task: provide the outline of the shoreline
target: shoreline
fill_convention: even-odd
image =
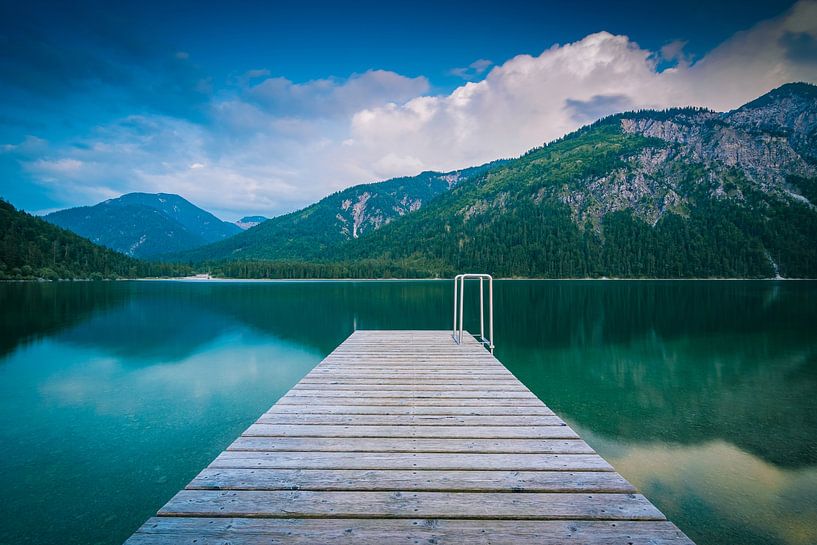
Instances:
[[[80,283],[101,282],[174,282],[197,283],[236,283],[289,282],[293,283],[312,282],[425,282],[453,281],[453,278],[214,278],[194,277],[154,277],[126,278],[95,280],[85,279],[60,279],[56,280],[34,279],[1,279],[0,283],[36,283],[41,284],[82,282]],[[595,278],[554,278],[532,277],[495,277],[494,281],[581,282],[685,282],[705,281],[716,282],[783,282],[802,282],[817,281],[817,278],[746,278],[736,277],[650,278],[607,277]]]
[[[178,278],[149,278],[127,279],[122,280],[147,281],[205,282],[391,282],[410,281],[414,282],[425,281],[431,282],[436,281],[452,281],[452,278],[279,278],[215,278],[182,277]],[[589,278],[554,278],[532,277],[494,277],[495,281],[643,281],[758,281],[762,282],[777,281],[817,281],[817,278],[752,278],[730,277],[660,278],[637,278],[615,277]]]

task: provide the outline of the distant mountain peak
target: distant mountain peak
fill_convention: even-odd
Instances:
[[[165,253],[186,250],[221,240],[240,232],[239,226],[220,220],[208,212],[196,206],[177,194],[133,192],[94,205],[63,210],[46,215],[44,219],[105,246],[135,257],[149,257]]]
[[[780,86],[759,97],[743,106],[744,107],[750,107],[759,101],[764,101],[777,100],[794,96],[806,98],[817,99],[817,85],[805,82],[791,82]]]

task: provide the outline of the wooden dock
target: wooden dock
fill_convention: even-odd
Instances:
[[[692,544],[689,539],[471,336],[461,346],[453,342],[450,331],[356,331],[296,385],[127,541],[127,545],[166,544],[313,544],[330,543],[379,544],[527,543],[552,544],[571,543],[619,545]]]

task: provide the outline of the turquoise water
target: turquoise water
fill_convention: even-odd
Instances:
[[[378,282],[155,282],[0,284],[0,474],[6,490],[0,506],[0,543],[120,543],[354,329],[449,328],[451,307],[450,282]],[[496,285],[496,356],[699,544],[817,544],[817,282],[508,281]]]

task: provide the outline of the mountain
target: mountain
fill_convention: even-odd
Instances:
[[[257,215],[255,216],[245,216],[234,223],[243,230],[246,230],[259,224],[267,220],[268,218],[264,216]]]
[[[507,163],[443,195],[416,214],[335,252],[335,259],[409,260],[439,274],[465,270],[488,271],[500,276],[582,277],[591,276],[649,277],[817,277],[817,91],[817,87],[803,83],[786,85],[736,110],[722,113],[692,108],[628,113],[609,117]]]
[[[445,173],[427,171],[412,177],[395,178],[386,181],[355,186],[333,194],[299,211],[270,219],[227,240],[181,254],[181,259],[198,261],[226,259],[295,259],[318,258],[327,250],[347,241],[357,239],[419,209],[438,195],[447,192],[461,181],[490,169],[501,161],[477,167]]]
[[[39,278],[51,280],[81,278],[102,278],[164,276],[175,276],[189,273],[189,267],[142,262],[93,243],[69,231],[48,223],[42,219],[17,210],[9,203],[0,198],[0,279],[28,279]]]
[[[224,262],[212,270],[217,273],[244,276],[330,275],[355,276],[374,273],[436,275],[443,276],[467,270],[483,271],[504,277],[817,277],[817,86],[797,82],[783,86],[735,110],[723,113],[693,108],[621,113],[601,120],[520,157],[486,169],[429,201],[420,210],[365,232],[358,221],[357,238],[334,236],[318,247],[315,239],[339,225],[328,221],[299,231],[293,228],[280,238],[246,237],[235,257],[275,258],[280,261],[237,265]],[[329,208],[362,202],[328,198]],[[310,207],[290,218],[289,225],[298,225],[297,218],[308,217]],[[211,257],[231,257],[229,251]]]
[[[242,231],[237,225],[222,221],[210,213],[197,207],[178,195],[161,193],[155,194],[132,193],[94,205],[63,210],[46,215],[44,220],[72,231],[92,241],[130,256],[143,258],[169,252],[175,252],[190,249],[227,238]]]

